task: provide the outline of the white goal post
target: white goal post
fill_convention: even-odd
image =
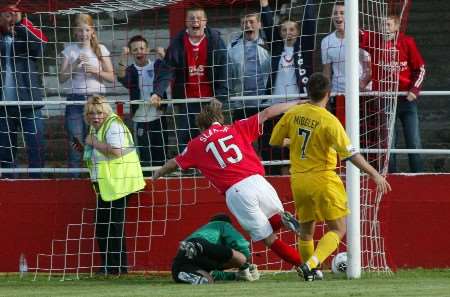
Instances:
[[[354,148],[358,151],[360,147],[360,136],[359,97],[359,44],[358,40],[359,26],[359,17],[358,0],[345,0],[345,5],[346,9],[345,16],[345,34],[346,38],[345,57],[345,62],[346,100],[345,104],[346,114],[346,129]],[[361,274],[361,236],[360,213],[361,209],[360,202],[360,173],[358,168],[349,161],[347,161],[346,176],[346,187],[349,203],[350,213],[347,219],[347,247],[348,259],[347,276],[350,278],[359,278]]]

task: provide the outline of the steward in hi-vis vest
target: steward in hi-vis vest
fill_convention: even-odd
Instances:
[[[107,156],[95,149],[91,153],[91,158],[86,158],[86,152],[89,150],[85,150],[85,156],[93,181],[98,183],[101,198],[105,201],[111,201],[116,200],[134,192],[141,190],[145,187],[145,183],[138,155],[135,148],[130,131],[120,118],[116,114],[112,113],[105,120],[96,133],[93,127],[91,127],[90,133],[95,133],[99,142],[106,143],[106,135],[112,124],[119,124],[124,130],[123,144],[121,147],[122,151],[122,155],[118,157]]]

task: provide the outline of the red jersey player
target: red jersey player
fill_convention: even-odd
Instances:
[[[279,239],[273,232],[280,228],[283,223],[292,230],[298,232],[298,223],[293,216],[283,210],[283,206],[275,190],[264,177],[264,168],[251,143],[263,133],[263,123],[267,120],[283,113],[301,101],[295,101],[287,103],[276,104],[248,118],[237,121],[231,125],[223,125],[224,117],[220,108],[216,106],[206,106],[197,117],[197,125],[202,131],[198,136],[190,141],[183,152],[169,161],[153,174],[154,180],[176,170],[178,167],[184,170],[191,168],[197,168],[222,193],[226,195],[226,204],[244,230],[248,231],[253,241],[261,241],[281,258],[297,267],[302,263],[298,251]]]

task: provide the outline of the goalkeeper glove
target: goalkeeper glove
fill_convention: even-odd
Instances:
[[[240,270],[236,272],[236,280],[241,281],[250,281],[250,282],[254,280],[250,271],[249,267],[246,268],[241,270]]]
[[[260,274],[259,272],[256,264],[250,264],[249,269],[253,280],[256,281],[254,280],[259,280],[260,278]]]

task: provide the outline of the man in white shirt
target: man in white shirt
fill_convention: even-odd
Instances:
[[[323,68],[323,72],[330,80],[332,84],[331,92],[345,93],[345,36],[344,5],[344,1],[337,1],[333,8],[332,19],[335,30],[324,38],[321,43],[321,52]],[[370,56],[366,51],[360,49],[360,68],[359,72],[360,84],[360,90],[370,90],[371,73]]]

